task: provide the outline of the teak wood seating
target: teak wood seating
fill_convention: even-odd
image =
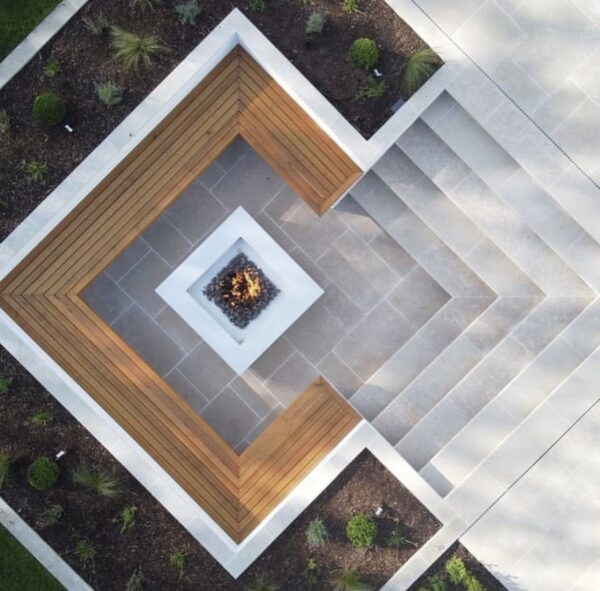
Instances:
[[[173,477],[176,482],[236,541],[240,542],[361,419],[354,411],[324,380],[318,379],[240,456],[132,349],[82,300],[81,292],[217,158],[238,135],[242,137],[321,215],[361,176],[357,166],[243,50],[236,48],[33,250],[0,284],[0,306]]]

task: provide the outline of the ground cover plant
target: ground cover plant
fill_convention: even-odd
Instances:
[[[20,0],[17,2],[13,0],[0,0],[0,61],[25,38],[29,32],[35,28],[58,4],[60,0]]]
[[[406,73],[418,71],[417,80],[421,82],[438,67],[440,60],[407,69],[411,56],[427,49],[426,45],[392,10],[384,0],[313,0],[269,0],[251,5],[248,0],[188,0],[157,2],[131,2],[127,0],[91,0],[0,93],[0,175],[3,191],[0,207],[0,241],[117,126],[120,121],[236,6],[243,11],[350,122],[366,137],[371,136],[392,114],[392,106],[401,98],[407,98],[419,84],[410,83],[409,94],[403,81]],[[364,48],[354,64],[350,56],[352,46],[359,39]],[[52,95],[51,104],[34,108],[35,97]]]
[[[64,591],[64,588],[4,527],[0,526],[0,586],[3,591]]]

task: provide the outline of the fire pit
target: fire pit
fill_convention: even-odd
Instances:
[[[156,290],[157,294],[210,346],[240,375],[272,344],[324,293],[313,280],[267,233],[243,208],[239,206]]]
[[[204,289],[204,295],[219,306],[230,321],[239,328],[244,328],[264,310],[280,291],[265,275],[245,254],[239,253],[212,280]]]

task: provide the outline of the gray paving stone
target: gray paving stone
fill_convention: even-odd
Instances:
[[[223,205],[217,201],[203,185],[197,179],[170,207],[166,214],[169,221],[193,244],[197,244],[201,239],[205,238],[218,222],[224,220],[226,211]]]
[[[600,300],[596,299],[566,328],[562,336],[567,343],[583,358],[587,357],[590,354],[600,345]]]
[[[303,250],[299,246],[288,252],[288,253],[295,262],[320,286],[323,288],[330,282],[330,279],[320,266]]]
[[[450,299],[450,295],[427,273],[421,267],[417,267],[388,295],[388,300],[404,317],[415,331],[428,320]]]
[[[162,216],[144,232],[143,237],[146,242],[172,267],[173,267],[191,252],[192,244],[179,232]]]
[[[282,405],[278,404],[266,417],[259,422],[257,426],[248,433],[245,440],[246,444],[245,447],[247,447],[259,437],[267,428],[285,409]]]
[[[340,341],[345,336],[346,331],[341,321],[330,314],[318,301],[310,307],[285,333],[285,337],[313,364],[319,363]]]
[[[158,373],[163,376],[168,373],[184,358],[185,354],[139,306],[133,304],[113,325],[114,330]]]
[[[188,353],[200,343],[201,339],[198,335],[174,310],[167,306],[156,316],[155,321],[182,350]]]
[[[350,299],[345,293],[340,290],[334,282],[329,282],[324,289],[324,293],[318,301],[329,313],[340,321],[345,329],[348,331],[363,317],[363,313]]]
[[[171,268],[155,252],[151,251],[145,255],[143,259],[122,278],[119,283],[120,287],[148,314],[153,317],[155,316],[166,307],[166,303],[155,292],[156,287],[171,273]]]
[[[254,214],[261,210],[267,200],[271,198],[284,186],[281,178],[255,151],[251,151],[233,165],[226,175],[217,185],[213,187],[212,192],[229,210],[233,210],[239,206],[243,206],[249,213]]]
[[[217,163],[226,171],[230,170],[240,159],[251,153],[252,149],[239,135],[218,158]]]
[[[209,402],[203,394],[189,382],[185,376],[176,369],[165,375],[165,380],[170,384],[172,388],[182,396],[197,412],[201,412]]]
[[[587,95],[576,83],[569,79],[567,79],[545,100],[533,114],[533,117],[537,124],[548,133],[552,133],[586,100]]]
[[[334,353],[330,353],[320,362],[317,368],[328,382],[341,394],[347,399],[353,396],[363,383],[361,379],[344,364]]]
[[[518,65],[510,58],[504,61],[494,70],[492,75],[495,82],[518,104],[528,113],[535,111],[546,99],[547,95],[543,89]]]
[[[103,273],[97,278],[84,293],[83,297],[90,307],[105,321],[110,324],[124,312],[132,303],[131,299],[107,274]]]
[[[267,387],[282,406],[288,407],[319,375],[316,369],[302,357],[299,353],[295,353],[292,357],[287,360],[266,382]]]
[[[200,182],[208,189],[210,189],[222,179],[225,174],[224,168],[220,165],[218,161],[214,161],[202,174],[199,178]]]
[[[259,223],[262,228],[287,252],[294,250],[296,246],[289,236],[281,229],[279,225],[272,220],[264,211],[262,211],[254,216],[255,221]]]
[[[415,423],[416,424],[422,415],[416,411],[408,401],[401,396],[399,396],[380,414],[374,419],[372,424],[378,431],[390,444],[395,445],[405,436]]]
[[[585,231],[562,255],[562,258],[579,274],[584,281],[593,288],[596,293],[600,293],[600,244]]]
[[[235,373],[207,343],[201,342],[180,364],[178,368],[181,373],[198,389],[202,392],[207,399],[212,400],[216,397],[235,376]]]
[[[369,245],[396,273],[400,278],[404,278],[417,264],[415,260],[394,240],[386,233],[382,233],[372,240]]]
[[[365,381],[410,337],[413,332],[406,321],[386,302],[381,302],[344,338],[334,351],[352,370]]]
[[[241,376],[236,378],[232,381],[230,386],[245,403],[263,420],[277,404],[275,398],[263,388],[259,394],[252,386],[253,381]]]
[[[282,337],[275,341],[250,367],[250,371],[260,379],[265,380],[269,377],[288,359],[289,359],[296,350],[286,338]]]
[[[384,233],[380,226],[373,220],[351,195],[346,195],[335,207],[335,211],[340,219],[360,237],[366,242],[370,242],[380,236]]]
[[[277,224],[281,225],[284,221],[290,217],[295,209],[301,206],[302,200],[289,186],[284,185],[280,191],[268,202],[264,208],[264,212],[272,218]]]
[[[130,271],[132,267],[138,263],[149,250],[149,245],[140,238],[138,238],[122,253],[114,261],[106,270],[106,274],[110,276],[115,281],[119,281],[126,273]]]
[[[469,19],[472,14],[480,7],[484,0],[465,0],[461,4],[460,11],[446,3],[433,0],[419,0],[418,4],[446,33],[450,35],[454,32]]]
[[[392,146],[380,159],[374,166],[372,170],[392,189],[394,193],[402,199],[418,183],[426,178],[422,170],[397,147]],[[412,141],[414,135],[418,135],[419,126],[426,126],[421,120],[417,120],[398,140],[397,144],[401,146]],[[427,165],[423,168],[435,175],[443,166],[436,154],[428,157]]]
[[[250,431],[258,425],[260,419],[237,395],[231,388],[227,388],[203,409],[202,414],[203,418],[233,447],[237,446],[246,436]]]

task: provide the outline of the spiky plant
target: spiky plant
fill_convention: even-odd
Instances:
[[[87,568],[90,565],[94,571],[94,561],[96,553],[96,550],[94,546],[89,540],[85,539],[81,539],[77,544],[75,548],[75,553],[78,557],[80,561],[83,568]]]
[[[318,516],[310,521],[305,531],[307,547],[310,549],[314,549],[323,545],[328,541],[329,537],[327,528],[323,522]]]
[[[122,100],[123,96],[123,88],[111,81],[108,81],[96,84],[96,93],[100,102],[109,107],[119,104]]]
[[[254,583],[251,587],[247,587],[247,591],[278,591],[281,587],[276,583],[267,575],[259,574],[256,578]]]
[[[48,171],[48,167],[46,163],[36,160],[32,160],[25,163],[24,168],[29,180],[32,182],[39,182],[43,180],[46,175]]]
[[[159,55],[168,51],[168,48],[161,43],[158,37],[153,35],[132,33],[121,28],[122,27],[112,26],[110,32],[110,43],[116,60],[121,62],[128,69],[138,70],[141,64],[148,68],[152,67],[154,61]]]
[[[4,134],[8,133],[10,129],[11,121],[10,117],[6,111],[0,108],[0,134]]]
[[[198,4],[198,0],[186,0],[175,5],[174,10],[179,19],[182,24],[187,24],[196,25],[196,19],[201,13],[201,9]]]
[[[3,484],[7,478],[10,469],[11,459],[10,455],[6,452],[0,451],[0,490]]]
[[[13,379],[9,377],[0,377],[0,395],[8,393],[9,390]]]
[[[145,12],[147,10],[152,10],[158,6],[162,4],[162,0],[130,0],[129,5],[132,10],[137,10],[141,12]]]
[[[89,468],[84,461],[73,471],[72,477],[74,482],[79,485],[95,492],[99,495],[104,497],[113,498],[119,495],[121,491],[121,482],[119,477],[115,474],[114,470],[110,471],[105,469],[100,469],[96,471]]]
[[[430,48],[425,48],[412,55],[404,65],[402,71],[402,84],[403,92],[408,96],[414,94],[431,76],[435,71],[440,62],[439,56]]]
[[[31,425],[37,427],[41,427],[45,426],[50,423],[53,419],[53,415],[47,411],[43,410],[34,414],[29,421]]]
[[[336,576],[330,580],[330,585],[333,591],[372,591],[372,587],[369,585],[361,581],[357,573],[352,570],[346,570],[341,572]]]

